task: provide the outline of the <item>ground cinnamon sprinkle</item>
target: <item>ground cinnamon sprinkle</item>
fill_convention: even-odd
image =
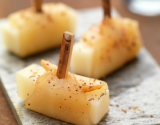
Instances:
[[[102,97],[104,94],[105,93],[101,93],[100,97]]]
[[[127,108],[132,109],[132,107],[130,106]]]
[[[47,80],[48,83],[50,83],[50,80]]]
[[[119,107],[118,103],[116,106],[117,107]]]
[[[95,99],[94,98],[91,98],[87,101],[91,101]]]
[[[136,107],[133,107],[133,111],[134,110],[138,109],[137,105]]]
[[[89,86],[89,90],[90,89],[94,86]]]
[[[123,109],[120,109],[125,113],[127,113],[127,110]]]
[[[52,78],[51,76],[51,80],[54,80],[53,76]]]
[[[150,118],[153,118],[153,115],[150,115]]]
[[[91,36],[91,39],[94,39],[95,37],[96,36]]]

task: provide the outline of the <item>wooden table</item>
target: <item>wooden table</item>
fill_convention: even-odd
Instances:
[[[156,17],[145,17],[138,15],[132,13],[128,11],[123,0],[112,0],[112,2],[113,6],[117,9],[120,14],[125,17],[129,17],[138,20],[140,24],[140,29],[142,36],[143,42],[144,40],[144,45],[149,51],[159,64],[160,64],[160,55],[159,57],[160,51],[160,16]],[[14,117],[6,100],[0,88],[0,125],[17,125],[17,123]],[[79,1],[71,0],[69,1],[61,0],[63,3],[63,1],[69,5],[75,8],[79,9],[83,8],[87,8],[94,7],[102,5],[101,4],[100,0],[85,0]],[[4,16],[10,12],[8,11],[5,12],[4,15],[1,13],[1,17]],[[8,9],[11,10],[16,10],[17,7],[18,9],[18,5],[13,8]],[[29,3],[25,5],[24,4],[21,6],[25,7],[29,6]],[[2,6],[1,2],[3,1],[0,1],[0,6]],[[44,0],[48,2],[50,0]],[[7,3],[6,1],[5,5]],[[16,0],[19,1],[21,0]],[[54,0],[57,1],[59,0]]]

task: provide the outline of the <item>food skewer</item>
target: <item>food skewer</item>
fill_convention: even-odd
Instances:
[[[62,39],[60,55],[58,67],[50,62],[45,60],[41,60],[43,67],[33,64],[21,70],[16,73],[16,77],[18,89],[18,93],[19,97],[25,100],[24,104],[25,108],[32,110],[50,117],[70,123],[78,125],[95,125],[99,123],[104,116],[108,113],[109,109],[109,92],[107,82],[99,80],[85,77],[68,72],[71,56],[74,39],[74,34],[68,32],[64,32]]]
[[[104,17],[109,16],[107,17],[111,18],[111,7],[110,0],[102,0],[103,9],[104,13]]]
[[[32,0],[33,6],[36,12],[40,12],[38,13],[42,12],[42,7],[41,9],[42,4],[42,0]]]
[[[69,68],[70,64],[71,57],[72,51],[74,40],[74,34],[71,33],[66,31],[67,32],[64,32],[62,39],[62,41],[60,53],[58,68],[57,73],[57,77],[61,79],[64,78],[65,78],[65,77],[68,73]]]

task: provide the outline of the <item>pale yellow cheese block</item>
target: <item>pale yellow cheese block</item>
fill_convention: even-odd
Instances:
[[[35,87],[35,83],[37,79],[37,78],[44,74],[46,72],[44,68],[38,65],[34,64],[31,65],[21,70],[16,73],[16,79],[18,92],[18,96],[23,99],[25,100],[26,99],[31,95]]]
[[[79,42],[76,43],[73,48],[73,52],[71,60],[71,70],[76,73],[82,75],[94,78],[100,78],[104,77],[109,74],[126,64],[128,62],[132,60],[138,53],[141,47],[141,40],[139,30],[138,22],[127,18],[113,18],[111,19],[107,18],[99,25],[93,25],[89,30],[85,32]]]
[[[8,50],[17,55],[21,57],[24,57],[32,55],[46,50],[60,46],[61,44],[62,35],[64,31],[75,32],[75,30],[77,19],[77,13],[73,9],[66,5],[61,3],[50,3],[46,4],[43,4],[42,9],[43,13],[39,13],[35,12],[33,8],[31,8],[19,11],[12,14],[8,16],[8,22],[1,28],[2,32],[3,40]]]
[[[109,106],[109,92],[108,88],[107,83],[106,83],[102,81],[81,76],[70,73],[68,73],[67,77],[63,79],[61,79],[57,78],[56,74],[57,70],[57,66],[53,65],[46,61],[42,61],[43,67],[47,70],[44,74],[37,78],[37,81],[30,80],[30,76],[32,76],[32,72],[30,72],[30,70],[35,71],[39,70],[39,71],[43,72],[43,68],[36,65],[32,65],[28,67],[21,71],[17,72],[17,76],[18,92],[20,97],[23,97],[26,93],[23,86],[24,84],[26,88],[31,88],[32,90],[27,89],[29,90],[27,91],[32,91],[30,95],[25,98],[25,107],[32,110],[48,116],[57,119],[67,122],[79,125],[91,125],[99,123],[100,120],[107,114]],[[20,94],[18,91],[22,91]]]

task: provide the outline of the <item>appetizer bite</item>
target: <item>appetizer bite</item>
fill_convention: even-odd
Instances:
[[[16,73],[16,76],[18,88],[18,96],[25,100],[25,107],[29,109],[48,116],[57,119],[74,124],[81,125],[93,125],[99,123],[102,118],[107,114],[109,106],[109,92],[108,87],[106,82],[77,75],[68,72],[74,38],[74,35],[68,32],[64,32],[60,55],[58,67],[50,62],[43,60],[41,62],[43,67],[34,64],[21,70]]]
[[[126,18],[111,18],[110,15],[110,4],[109,0],[103,0],[104,12],[104,18],[100,24],[94,25],[87,31],[83,34],[82,38],[76,43],[75,44],[73,48],[73,52],[71,62],[71,70],[76,73],[82,75],[94,78],[102,78],[123,66],[128,62],[132,60],[138,53],[141,47],[141,40],[140,36],[138,23],[137,21]]]
[[[8,16],[8,21],[2,28],[2,33],[5,45],[9,51],[23,58],[43,51],[57,47],[61,45],[61,34],[63,34],[63,32],[67,30],[67,31],[74,32],[75,30],[76,23],[77,19],[77,13],[73,9],[66,5],[62,3],[49,3],[43,4],[41,7],[41,0],[34,0],[33,3],[34,3],[34,7],[19,11],[12,14]]]

